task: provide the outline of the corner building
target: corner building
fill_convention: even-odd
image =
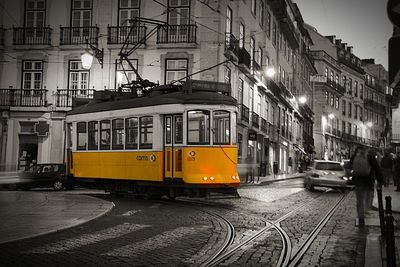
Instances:
[[[4,2],[0,15],[0,91],[0,169],[5,170],[16,170],[21,169],[33,162],[64,162],[65,152],[65,116],[77,99],[92,99],[94,91],[115,90],[128,81],[138,79],[136,73],[126,61],[120,62],[119,54],[124,43],[128,43],[128,50],[137,46],[129,55],[129,60],[143,79],[164,84],[189,77],[193,79],[228,83],[238,104],[238,127],[239,171],[241,178],[272,173],[274,162],[279,173],[295,172],[298,161],[306,154],[312,154],[314,147],[312,135],[314,116],[312,109],[313,89],[309,78],[316,73],[308,52],[311,39],[304,27],[300,12],[294,2],[282,0],[265,1],[259,0],[206,2],[190,0],[165,0],[155,1],[133,0],[18,0]],[[102,64],[95,58],[90,69],[83,68],[80,57],[91,46],[103,51]],[[141,23],[133,25],[131,19],[136,17],[157,20],[156,24]],[[269,66],[277,72],[271,79],[265,72]],[[309,100],[304,104],[299,104],[298,97],[304,95]],[[152,31],[148,39],[144,37]]]

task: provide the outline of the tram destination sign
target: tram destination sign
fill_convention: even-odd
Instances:
[[[209,81],[198,80],[194,80],[191,79],[187,80],[184,86],[184,88],[190,92],[195,91],[203,91],[214,92],[218,92],[229,95],[231,91],[230,84],[226,83]]]

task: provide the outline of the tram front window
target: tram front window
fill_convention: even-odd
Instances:
[[[229,144],[230,142],[230,116],[229,112],[225,111],[214,111],[213,114],[213,135],[214,141],[213,139],[214,144]]]
[[[188,143],[191,144],[209,144],[210,142],[210,115],[209,111],[188,111]]]

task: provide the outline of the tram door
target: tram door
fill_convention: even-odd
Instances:
[[[164,170],[166,178],[182,178],[182,167],[183,131],[183,116],[180,114],[175,114],[173,115],[166,115],[164,118],[164,158]]]

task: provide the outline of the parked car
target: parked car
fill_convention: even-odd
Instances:
[[[66,172],[66,165],[62,164],[44,163],[34,165],[28,168],[24,171],[19,174],[19,182],[15,186],[16,189],[20,189],[27,190],[33,188],[40,188],[51,187],[55,190],[61,190],[65,188],[72,189],[72,183],[67,179]]]
[[[346,176],[346,172],[341,163],[336,161],[316,160],[311,167],[309,171],[306,172],[304,183],[305,188],[310,189],[308,190],[313,190],[315,186],[341,188],[351,187],[351,176]]]

